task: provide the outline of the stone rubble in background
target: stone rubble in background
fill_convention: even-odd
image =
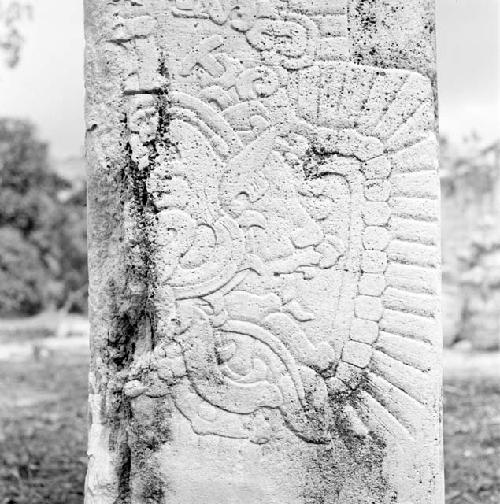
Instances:
[[[500,350],[500,145],[496,143],[482,149],[475,145],[469,146],[463,153],[456,153],[451,146],[443,145],[441,177],[443,236],[442,240],[443,258],[443,325],[445,345],[450,346],[458,342],[467,343],[477,350]]]

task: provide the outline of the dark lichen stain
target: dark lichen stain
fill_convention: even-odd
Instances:
[[[132,412],[129,424],[129,439],[130,455],[132,463],[132,478],[135,486],[132,490],[132,494],[140,499],[141,504],[155,504],[163,502],[168,485],[160,473],[156,456],[161,447],[171,439],[171,432],[170,427],[173,406],[168,398],[151,398],[142,396],[132,401]]]
[[[383,474],[383,463],[386,452],[386,443],[373,432],[366,436],[356,435],[350,427],[344,413],[344,408],[349,405],[357,410],[361,392],[366,388],[366,379],[363,374],[357,389],[330,394],[329,399],[332,412],[330,430],[333,438],[330,444],[317,444],[305,459],[305,483],[302,495],[304,504],[344,504],[348,502],[359,504],[388,504],[397,501],[397,495],[389,486]]]
[[[328,165],[335,156],[342,157],[347,157],[343,153],[328,149],[322,145],[318,144],[317,142],[313,142],[306,151],[302,161],[301,167],[305,180],[313,180],[330,176],[336,174],[331,170],[331,166],[329,166],[328,170],[323,170],[324,166]]]
[[[363,0],[357,4],[355,8],[358,16],[360,24],[364,32],[370,32],[376,29],[377,25],[376,7],[377,1],[375,0]]]
[[[127,442],[119,443],[119,456],[118,458],[119,462],[117,467],[118,475],[118,495],[115,503],[130,503],[130,486],[131,464],[131,453]]]
[[[332,156],[332,153],[327,153],[325,148],[317,145],[313,143],[307,150],[303,159],[302,168],[303,173],[306,180],[312,180],[320,178],[322,177],[321,167],[328,163]]]
[[[148,410],[153,413],[151,418],[140,415],[136,403],[134,408],[123,392],[124,378],[134,358],[138,341],[145,341],[149,336],[154,347],[156,330],[156,316],[153,302],[156,286],[154,233],[157,211],[151,194],[148,188],[148,182],[156,163],[161,162],[159,153],[168,150],[170,124],[168,74],[163,61],[158,70],[167,84],[157,94],[158,127],[155,138],[148,144],[150,165],[142,169],[133,158],[126,113],[121,121],[123,144],[126,160],[116,180],[116,187],[120,194],[122,225],[131,220],[133,234],[125,236],[124,229],[120,240],[123,259],[115,276],[108,286],[108,299],[112,301],[108,335],[101,351],[107,376],[107,388],[105,396],[107,419],[110,430],[110,447],[114,453],[119,491],[115,504],[130,504],[133,494],[139,493],[143,503],[158,503],[163,501],[166,484],[155,465],[155,454],[170,437],[169,424],[171,415],[169,410],[164,404],[168,399],[150,399],[155,405]],[[132,488],[132,482],[141,486],[139,490]]]
[[[419,2],[415,0],[404,2],[389,1],[381,2],[374,0],[351,0],[348,15],[348,29],[350,38],[352,42],[352,61],[357,64],[361,64],[418,71],[428,76],[435,85],[436,76],[434,65],[433,49],[435,28],[433,9],[430,2]],[[421,19],[421,33],[409,34]],[[415,15],[416,22],[408,18],[411,14]],[[407,32],[409,36],[405,38],[400,35]],[[411,12],[418,9],[420,15]]]

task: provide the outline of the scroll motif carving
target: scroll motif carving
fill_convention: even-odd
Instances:
[[[174,16],[204,19],[209,19],[217,25],[228,25],[233,29],[244,34],[249,45],[260,52],[263,61],[269,64],[280,65],[288,69],[294,69],[303,68],[312,64],[314,59],[318,40],[318,29],[315,23],[306,16],[299,13],[289,13],[283,14],[268,1],[258,2],[248,2],[241,0],[236,0],[182,1],[178,0],[173,3],[172,11]],[[220,37],[214,36],[203,43],[204,47],[200,49],[206,54],[216,47],[217,42],[222,43]],[[203,64],[210,64],[205,61]]]

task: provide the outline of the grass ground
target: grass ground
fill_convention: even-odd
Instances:
[[[81,504],[83,500],[83,485],[85,473],[86,413],[87,372],[84,358],[64,357],[33,363],[0,363],[0,504]],[[445,460],[447,483],[447,504],[498,504],[500,500],[500,379],[477,374],[460,377],[455,373],[445,381]]]
[[[65,357],[55,361],[45,360],[39,363],[27,362],[13,364],[0,361],[0,504],[81,504],[83,500],[83,488],[86,466],[86,416],[87,372],[85,360]]]
[[[445,387],[444,420],[445,448],[445,463],[447,490],[447,504],[500,504],[500,379],[493,377],[470,376],[461,378],[456,377],[446,380]]]

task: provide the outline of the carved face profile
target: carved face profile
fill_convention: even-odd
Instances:
[[[197,98],[174,93],[170,133],[177,153],[170,163],[157,169],[154,177],[167,179],[157,195],[159,283],[171,289],[176,302],[174,308],[181,330],[167,339],[179,344],[185,367],[182,390],[185,411],[193,409],[193,405],[186,405],[186,397],[190,397],[204,409],[214,408],[215,418],[233,416],[233,420],[220,420],[220,425],[239,424],[240,437],[259,439],[264,434],[252,423],[244,428],[238,415],[259,415],[262,409],[279,410],[292,430],[307,440],[328,440],[330,417],[326,384],[320,373],[331,373],[338,357],[325,335],[331,334],[336,302],[340,302],[343,271],[339,264],[347,250],[342,238],[351,226],[349,182],[339,168],[315,180],[307,180],[306,174],[291,164],[280,150],[280,129],[271,125],[245,144],[224,116]],[[323,289],[329,289],[333,306],[326,310],[315,302]],[[194,424],[200,423],[194,413],[187,413]],[[193,388],[193,395],[186,394],[186,388]],[[208,429],[217,431],[217,421]]]

